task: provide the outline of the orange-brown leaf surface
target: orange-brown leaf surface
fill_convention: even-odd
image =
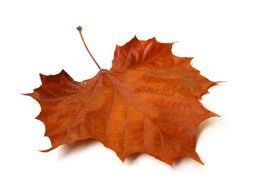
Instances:
[[[93,139],[101,142],[105,146],[115,151],[119,158],[123,160],[130,155],[142,153],[146,153],[171,165],[176,160],[186,157],[190,157],[197,161],[202,162],[195,150],[196,146],[196,138],[199,124],[208,118],[216,116],[216,114],[205,109],[199,101],[200,97],[207,92],[208,88],[217,83],[215,83],[200,75],[199,71],[193,68],[190,63],[192,58],[184,58],[173,55],[171,49],[173,44],[169,43],[160,43],[155,38],[145,41],[141,41],[134,37],[131,41],[122,46],[116,46],[111,70],[100,70],[97,75],[90,79],[80,82],[74,81],[63,69],[59,74],[46,76],[41,74],[42,85],[29,95],[39,102],[41,107],[41,111],[37,118],[45,124],[46,130],[45,135],[50,138],[52,146],[51,150],[63,144],[72,144],[80,140]]]

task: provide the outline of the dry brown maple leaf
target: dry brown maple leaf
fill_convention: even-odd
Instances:
[[[29,95],[39,102],[41,107],[41,111],[37,118],[45,124],[46,130],[45,135],[50,138],[52,146],[51,150],[63,144],[72,144],[80,140],[94,139],[101,142],[105,146],[115,151],[119,158],[123,160],[130,155],[134,154],[145,153],[149,154],[162,161],[171,164],[176,160],[186,157],[190,157],[199,162],[202,162],[195,150],[196,144],[196,138],[199,124],[208,118],[216,116],[216,114],[205,109],[199,101],[200,97],[207,92],[208,88],[217,84],[200,75],[199,71],[193,68],[190,63],[192,58],[184,58],[173,55],[171,49],[173,43],[160,43],[155,38],[144,41],[139,40],[135,37],[123,46],[116,46],[112,67],[110,70],[100,69],[97,75],[90,79],[80,82],[74,81],[63,69],[59,74],[47,76],[40,74],[42,85]],[[81,28],[78,29],[81,35]]]

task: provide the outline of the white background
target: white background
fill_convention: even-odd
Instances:
[[[0,81],[1,85],[0,106],[0,189],[106,189],[192,189],[196,190],[231,189],[253,189],[252,175],[253,167],[253,155],[252,151],[253,141],[252,109],[253,85],[253,61],[253,32],[252,28],[253,8],[249,0],[230,0],[226,1],[216,0],[209,1],[199,0],[180,0],[168,1],[156,0],[150,1],[90,0],[70,1],[0,0]],[[214,81],[227,81],[211,89],[209,94],[204,96],[201,102],[209,109],[219,114],[221,118],[212,118],[202,124],[197,146],[197,151],[204,162],[203,166],[189,159],[185,159],[173,167],[159,161],[147,155],[141,155],[135,161],[127,160],[124,164],[117,158],[114,152],[104,147],[99,143],[91,143],[87,145],[78,145],[72,151],[67,147],[61,147],[48,153],[42,153],[37,150],[50,147],[50,142],[47,138],[43,138],[44,126],[42,122],[34,119],[40,111],[39,104],[31,98],[20,95],[20,93],[29,92],[40,85],[39,73],[48,74],[56,74],[63,68],[76,80],[80,81],[94,76],[98,70],[84,49],[78,33],[75,28],[79,25],[83,25],[86,41],[97,60],[103,68],[110,68],[114,50],[116,44],[121,45],[128,41],[136,34],[138,38],[145,40],[155,36],[160,42],[169,42],[178,41],[173,48],[174,53],[179,56],[194,56],[193,66],[200,70],[203,75]]]

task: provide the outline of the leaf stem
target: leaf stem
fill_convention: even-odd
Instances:
[[[76,29],[78,30],[81,38],[86,49],[90,56],[93,60],[95,64],[96,64],[99,69],[100,71],[101,69],[101,68],[93,56],[88,48],[87,44],[85,42],[84,38],[82,34],[82,27],[80,26],[79,25]]]

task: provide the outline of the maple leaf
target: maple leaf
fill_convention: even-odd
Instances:
[[[41,111],[37,118],[45,124],[46,128],[45,135],[50,138],[52,146],[51,150],[63,144],[70,144],[82,140],[94,139],[101,142],[105,146],[115,151],[119,158],[123,160],[130,155],[135,154],[146,153],[171,165],[176,160],[186,157],[190,157],[199,162],[202,162],[195,150],[196,146],[196,138],[199,124],[206,119],[218,115],[205,109],[199,101],[200,97],[207,92],[208,88],[216,84],[201,75],[198,70],[194,69],[190,63],[193,58],[179,57],[172,54],[172,43],[160,43],[154,38],[144,41],[139,40],[135,37],[123,46],[116,46],[111,70],[101,69],[93,57],[92,57],[100,70],[97,75],[90,79],[80,82],[75,82],[63,69],[59,74],[47,76],[40,74],[42,85],[36,89],[29,95],[39,102],[41,107]],[[89,53],[89,51],[81,35],[84,43]],[[78,31],[81,33],[81,27]]]

